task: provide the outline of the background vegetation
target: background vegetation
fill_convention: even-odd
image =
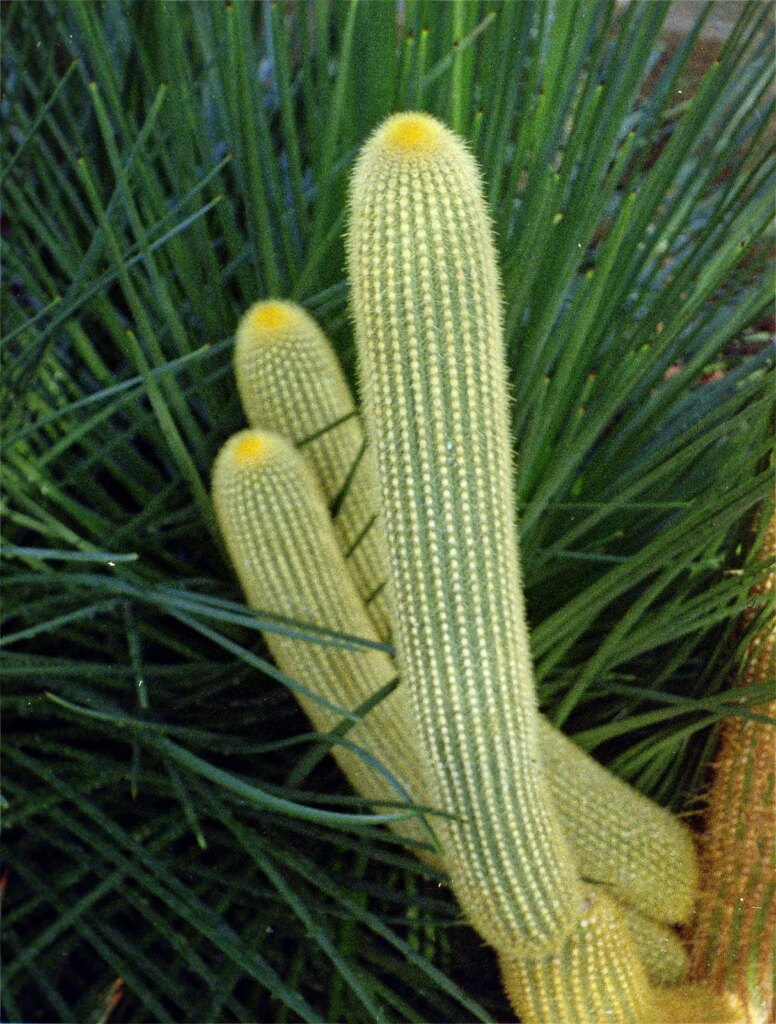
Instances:
[[[211,459],[241,419],[229,364],[233,330],[247,304],[267,295],[294,297],[320,319],[352,373],[353,351],[343,253],[346,184],[354,155],[369,131],[393,109],[422,108],[438,114],[468,138],[481,163],[502,261],[527,594],[541,699],[548,714],[622,776],[678,811],[698,789],[716,721],[763,702],[762,686],[739,703],[724,684],[741,651],[733,627],[760,567],[748,557],[753,516],[770,494],[772,356],[763,344],[774,284],[765,271],[773,185],[770,4],[747,3],[717,62],[697,81],[687,69],[701,22],[670,55],[662,52],[663,3],[637,3],[618,14],[610,0],[502,3],[149,3],[3,3],[3,364],[5,965],[3,1019],[105,1021],[488,1020],[508,1017],[490,955],[459,920],[442,882],[378,827],[346,787],[294,703],[294,685],[267,661],[261,630],[299,629],[314,642],[346,642],[246,610],[216,533],[208,493]]]

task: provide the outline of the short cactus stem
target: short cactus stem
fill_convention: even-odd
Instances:
[[[707,807],[701,850],[701,890],[692,936],[692,977],[707,980],[720,991],[734,992],[742,999],[749,1024],[767,1024],[775,1019],[774,978],[776,966],[776,728],[766,723],[730,716],[721,726],[712,783],[707,795]],[[750,640],[742,678],[734,679],[734,685],[757,685],[773,679],[776,632],[772,605],[776,576],[773,571],[751,592],[758,604],[769,602],[769,616]],[[766,528],[760,553],[771,562],[776,556],[776,512]],[[754,709],[772,718],[776,717],[776,700]],[[743,631],[752,633],[753,615],[745,616]]]
[[[375,441],[394,600],[393,621],[400,669],[411,690],[432,803],[461,818],[443,830],[445,855],[454,889],[469,920],[495,948],[534,958],[561,944],[580,918],[579,890],[570,853],[555,817],[541,770],[535,700],[516,540],[506,378],[496,262],[478,169],[462,143],[440,123],[427,115],[405,114],[390,118],[365,145],[353,174],[348,251],[358,352],[368,434]]]
[[[658,922],[626,905],[618,903],[625,924],[637,950],[638,956],[651,983],[659,985],[677,985],[687,979],[689,968],[689,955],[684,943],[675,930],[669,926]]]
[[[388,596],[385,586],[383,532],[376,528],[376,503],[371,496],[377,489],[373,450],[366,444],[351,393],[335,352],[319,326],[301,306],[290,302],[271,300],[256,303],[245,313],[237,329],[234,360],[237,384],[246,417],[251,427],[288,436],[297,445],[318,479],[332,509],[335,532],[351,566],[354,581],[382,640],[390,639]]]
[[[692,912],[698,888],[698,869],[697,856],[691,832],[681,821],[608,771],[540,716],[539,723],[543,764],[562,826],[571,843],[580,876],[610,888],[617,899],[656,920],[666,923],[685,923]]]
[[[369,640],[375,640],[374,629],[342,558],[320,490],[309,468],[287,439],[248,429],[232,437],[221,450],[213,469],[213,501],[224,540],[247,600],[251,607]],[[378,759],[398,786],[352,750],[336,744],[332,751],[356,791],[370,800],[402,803],[403,793],[414,803],[422,803],[423,795],[418,783],[421,773],[401,685],[392,691],[347,733],[346,739]],[[275,662],[288,676],[331,705],[352,712],[397,678],[390,656],[377,649],[346,649],[268,631],[265,635]],[[342,721],[336,711],[305,695],[299,702],[318,731],[327,732]],[[395,823],[397,832],[428,847],[430,833],[416,817]]]
[[[523,1024],[599,1024],[604,1021],[616,1024],[632,1024],[643,1021],[649,990],[646,973],[638,958],[635,945],[629,936],[613,902],[606,895],[585,889],[582,898],[582,916],[577,929],[553,955],[531,962],[501,953],[499,957],[505,989]]]

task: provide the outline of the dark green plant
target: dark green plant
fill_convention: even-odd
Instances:
[[[349,791],[324,753],[347,734],[314,736],[292,698],[306,680],[289,680],[269,662],[259,632],[293,633],[327,645],[359,642],[245,608],[220,543],[208,496],[210,464],[222,441],[242,424],[230,369],[232,336],[240,314],[260,296],[294,297],[315,315],[353,369],[342,238],[346,181],[362,139],[393,109],[428,109],[469,139],[483,169],[504,279],[524,576],[540,694],[545,714],[641,789],[679,811],[696,788],[717,721],[764,703],[766,684],[732,692],[723,685],[740,652],[732,630],[763,567],[745,555],[744,526],[769,495],[771,355],[763,348],[763,321],[774,287],[765,266],[773,175],[770,8],[747,3],[718,59],[698,82],[686,70],[701,22],[671,56],[660,57],[664,4],[631,4],[620,15],[612,2],[223,4],[25,3],[4,4],[3,426],[5,950],[2,1014],[8,1020],[353,1020],[504,1019],[495,965],[461,925],[433,870],[422,867]]]

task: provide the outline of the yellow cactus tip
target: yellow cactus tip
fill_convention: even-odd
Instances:
[[[378,138],[386,148],[402,154],[416,155],[428,155],[436,150],[443,135],[444,128],[434,117],[421,113],[409,112],[395,115],[387,120],[378,134]]]
[[[268,449],[268,445],[265,438],[255,433],[246,432],[238,436],[235,441],[233,451],[234,460],[238,465],[243,467],[254,464],[266,456]]]
[[[251,329],[260,332],[274,332],[286,329],[292,320],[292,314],[287,304],[277,301],[271,300],[258,303],[249,310],[246,318]]]

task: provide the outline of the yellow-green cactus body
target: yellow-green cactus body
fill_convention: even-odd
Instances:
[[[677,924],[687,921],[692,911],[698,884],[697,857],[691,833],[683,823],[607,770],[541,717],[540,732],[543,763],[563,828],[572,843],[580,875],[586,880],[608,885],[617,897],[658,921]]]
[[[776,968],[776,729],[769,724],[731,716],[722,723],[712,785],[709,791],[703,841],[701,893],[693,931],[692,977],[706,979],[719,990],[736,992],[744,1004],[750,1024],[765,1024],[776,1019],[774,984]],[[742,679],[734,680],[739,685],[756,685],[772,680],[775,673],[776,624],[771,616],[764,629],[752,638]],[[761,552],[769,559],[776,557],[776,514],[772,515],[765,533]],[[773,598],[776,575],[772,572],[752,593],[759,600]],[[776,700],[755,709],[776,718]],[[744,629],[751,630],[752,616],[745,618]]]
[[[302,308],[290,303],[267,302],[254,305],[245,315],[238,330],[235,363],[242,402],[251,425],[281,432],[297,442],[319,433],[328,423],[338,424],[301,449],[316,474],[329,508],[341,492],[343,479],[351,475],[347,496],[335,520],[335,532],[357,589],[365,603],[377,589],[380,599],[367,605],[379,639],[388,639],[391,631],[380,583],[387,577],[387,566],[382,522],[378,515],[378,484],[372,450],[366,448],[362,422],[330,342]],[[683,824],[605,769],[540,717],[539,741],[547,782],[581,877],[609,885],[618,898],[660,921],[681,922],[687,919],[697,887],[697,862],[691,834]],[[667,974],[676,971],[678,943],[667,940],[673,955],[665,954]],[[350,537],[360,532],[362,538],[354,554]],[[658,962],[660,951],[656,938],[653,959]],[[366,698],[366,694],[353,694],[354,704]],[[365,533],[360,528],[361,521],[371,525]]]
[[[279,436],[248,430],[231,437],[219,454],[213,469],[213,497],[217,518],[231,559],[250,606],[370,640],[375,631],[343,563],[333,532],[330,517],[312,473],[290,443]],[[380,650],[364,649],[357,652],[267,632],[269,648],[281,670],[331,704],[352,711],[396,677],[392,660]],[[421,803],[421,770],[400,686],[388,695],[348,732],[347,739],[378,758],[414,803]],[[352,751],[336,745],[333,753],[356,790],[368,799],[400,803],[402,796],[387,778]],[[299,701],[318,731],[329,731],[341,721],[338,713],[305,696]],[[396,823],[398,832],[428,844],[429,835],[416,818]]]
[[[554,955],[535,961],[529,961],[500,956],[505,989],[523,1024],[715,1024],[742,1024],[741,1011],[735,1000],[727,1000],[700,986],[659,987],[650,985],[647,972],[639,957],[638,950],[615,903],[604,892],[590,889],[585,892],[583,917],[577,929]]]
[[[662,924],[632,908],[618,903],[622,916],[635,945],[639,958],[650,981],[662,985],[676,985],[686,980],[689,970],[689,954],[679,935],[669,926]]]
[[[648,994],[647,974],[638,959],[634,944],[628,935],[612,901],[602,894],[586,891],[583,898],[583,915],[576,930],[555,954],[535,961],[520,960],[500,955],[502,975],[506,991],[523,1024],[599,1024],[603,1022],[622,1024],[641,1021]]]
[[[286,436],[298,445],[318,479],[333,511],[334,530],[351,566],[354,580],[382,641],[390,637],[388,605],[384,571],[386,557],[381,549],[383,532],[375,527],[377,506],[372,496],[377,486],[373,451],[367,446],[350,391],[337,358],[325,335],[306,311],[294,303],[271,300],[254,304],[242,319],[237,331],[234,358],[237,385],[249,425]]]
[[[535,957],[560,944],[580,917],[580,896],[570,853],[554,815],[541,769],[533,682],[516,541],[505,366],[503,361],[499,281],[477,165],[459,140],[432,117],[412,114],[390,118],[365,145],[353,175],[348,253],[367,431],[376,445],[393,596],[392,618],[400,668],[412,694],[432,803],[460,817],[443,832],[446,859],[454,890],[470,922],[499,950]]]

